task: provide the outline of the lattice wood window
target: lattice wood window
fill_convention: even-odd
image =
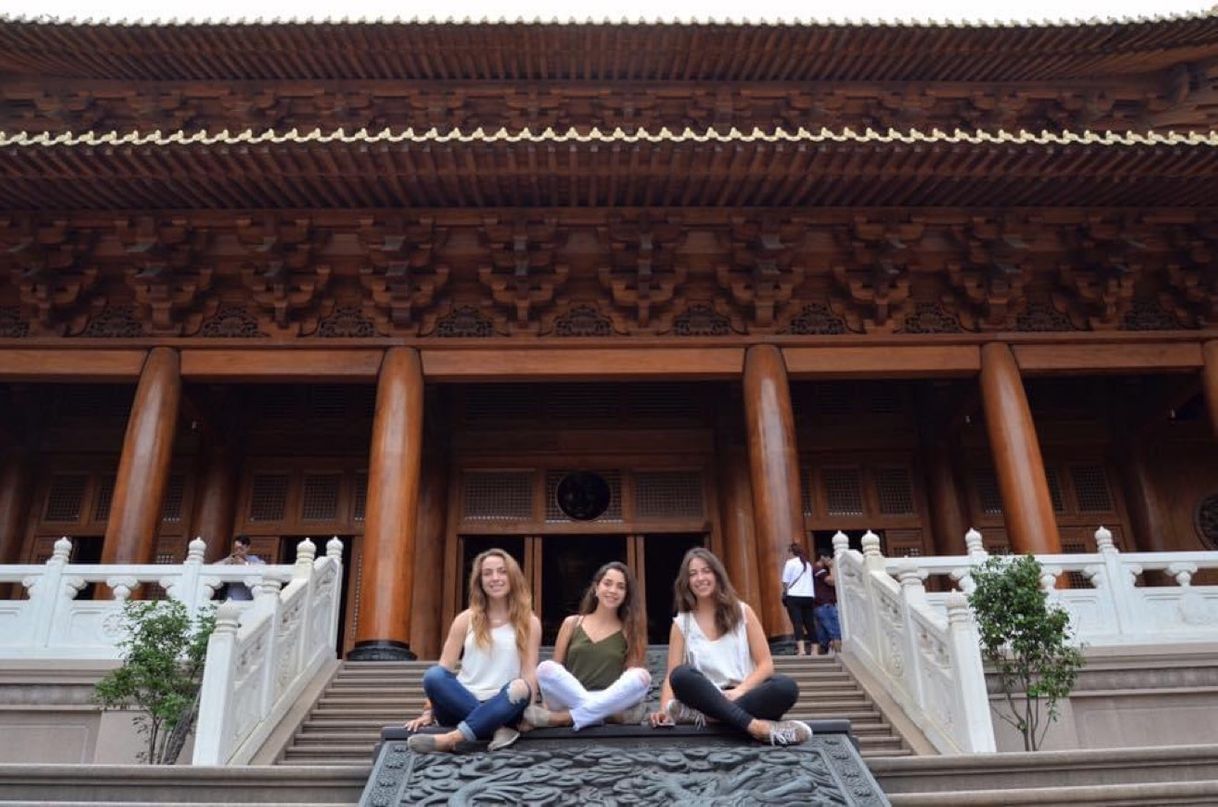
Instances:
[[[1115,507],[1108,483],[1107,475],[1103,466],[1099,464],[1089,464],[1085,465],[1071,465],[1069,470],[1079,513],[1110,513],[1115,511]]]
[[[533,483],[534,475],[532,471],[497,471],[467,470],[462,475],[462,518],[466,520],[484,521],[505,520],[531,520],[533,516]]]
[[[996,474],[992,468],[983,468],[974,470],[973,479],[974,485],[980,507],[983,514],[1001,516],[1003,512],[1003,504]]]
[[[186,483],[185,476],[181,474],[171,474],[167,482],[161,512],[161,522],[168,524],[181,524],[183,516]]]
[[[42,517],[43,522],[63,523],[77,523],[81,520],[85,494],[89,476],[85,474],[65,474],[52,476]]]
[[[915,513],[913,486],[910,470],[904,466],[876,468],[875,481],[879,512],[886,515],[911,515]]]
[[[248,518],[249,522],[279,522],[284,520],[286,513],[287,497],[290,477],[286,474],[256,474],[253,479],[249,503]]]
[[[865,514],[860,472],[858,468],[825,468],[821,470],[828,514],[832,516],[860,516]]]
[[[561,510],[557,502],[557,488],[560,481],[573,471],[569,470],[547,470],[545,474],[545,521],[554,523],[571,522],[571,518]],[[610,487],[610,498],[608,506],[603,514],[592,522],[621,521],[623,516],[622,507],[622,473],[617,470],[597,471],[592,472],[603,477]]]
[[[802,511],[805,518],[813,516],[815,511],[814,500],[815,499],[813,490],[814,484],[813,473],[811,468],[805,466],[800,469],[801,481],[801,499]]]
[[[498,384],[496,385],[472,385],[466,389],[464,396],[464,416],[467,422],[520,418],[540,417],[541,401],[535,385],[515,384]]]
[[[701,400],[689,386],[677,384],[636,384],[627,388],[625,400],[628,418],[690,418],[698,416],[701,409]]]
[[[1066,512],[1066,507],[1064,495],[1062,489],[1060,475],[1055,467],[1050,466],[1045,468],[1047,481],[1053,509],[1055,513],[1061,513]]]
[[[368,483],[368,478],[367,474],[355,474],[354,480],[353,501],[353,519],[357,522],[363,522],[365,518]]]
[[[342,476],[339,472],[330,474],[305,474],[300,509],[300,518],[304,521],[313,521],[332,522],[337,520]]]
[[[702,480],[702,475],[697,471],[641,471],[634,473],[636,496],[636,515],[640,518],[702,518],[705,514]]]
[[[125,385],[89,384],[65,386],[57,390],[54,399],[55,416],[72,419],[103,420],[119,420],[128,418],[134,398],[134,387]]]
[[[922,531],[914,529],[888,529],[884,531],[885,546],[884,553],[890,557],[919,557],[923,555],[924,546]]]
[[[112,475],[106,475],[99,480],[95,496],[93,517],[93,521],[104,522],[108,520],[110,514],[116,482],[116,477]]]
[[[621,408],[618,390],[613,385],[597,384],[564,384],[551,387],[544,396],[544,417],[565,420],[602,420],[618,417]]]

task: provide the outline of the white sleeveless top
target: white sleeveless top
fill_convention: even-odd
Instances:
[[[701,672],[713,683],[721,689],[737,685],[756,669],[748,647],[746,614],[741,603],[741,621],[735,629],[713,641],[706,636],[691,612],[683,612],[674,617],[674,621],[683,635],[686,649],[686,662]]]
[[[495,696],[505,684],[521,676],[521,660],[517,647],[514,626],[509,623],[490,629],[490,647],[480,646],[476,639],[471,620],[464,642],[464,651],[457,679],[464,686],[480,701],[485,701]]]

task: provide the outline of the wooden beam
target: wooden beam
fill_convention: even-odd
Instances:
[[[8,381],[53,382],[106,382],[135,381],[139,378],[147,354],[147,350],[90,350],[57,348],[44,350],[28,349],[0,349],[0,380]]]
[[[458,350],[422,349],[424,377],[429,381],[507,381],[551,380],[560,381],[652,379],[737,379],[743,373],[744,348],[669,348],[647,349],[640,348],[534,349],[506,348]]]
[[[244,382],[261,381],[275,383],[316,382],[375,382],[385,351],[377,349],[342,350],[326,349],[293,349],[289,350],[259,349],[187,349],[182,351],[182,376],[190,381],[223,382]]]
[[[980,370],[980,351],[977,346],[963,345],[935,346],[907,346],[878,345],[874,346],[828,347],[789,347],[782,350],[790,378],[815,377],[819,379],[872,377],[895,378],[969,376],[978,374]]]
[[[1173,342],[1134,344],[1060,344],[1014,345],[1013,350],[1020,369],[1024,375],[1086,372],[1093,373],[1165,372],[1196,370],[1202,366],[1202,353],[1200,343]]]

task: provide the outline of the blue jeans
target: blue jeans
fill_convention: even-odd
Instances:
[[[423,677],[423,688],[432,705],[433,714],[437,723],[442,726],[455,726],[468,741],[489,740],[497,728],[506,725],[515,725],[521,718],[525,709],[531,701],[531,695],[526,695],[514,703],[509,694],[510,682],[504,685],[496,695],[485,701],[480,701],[463,685],[458,681],[455,673],[440,665],[435,665],[428,669]]]
[[[841,631],[836,604],[825,604],[815,608],[817,640],[823,653],[828,651],[830,640],[841,640]]]

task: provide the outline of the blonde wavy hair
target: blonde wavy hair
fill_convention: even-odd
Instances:
[[[489,557],[499,557],[504,561],[509,581],[508,608],[510,622],[514,628],[517,649],[523,659],[526,653],[532,618],[532,597],[520,566],[510,554],[500,549],[489,549],[475,556],[469,580],[469,609],[471,613],[471,623],[477,644],[482,647],[490,647],[490,629],[487,611],[488,598],[481,584],[482,563]]]

